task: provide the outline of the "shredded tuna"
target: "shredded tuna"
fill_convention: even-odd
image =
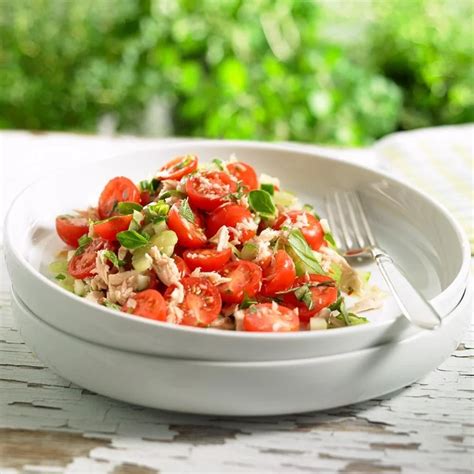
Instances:
[[[319,255],[321,258],[322,269],[329,270],[332,264],[338,265],[341,270],[340,290],[348,294],[359,294],[363,288],[364,283],[358,272],[351,267],[343,257],[334,250],[328,247],[321,247],[319,250]]]
[[[220,316],[214,320],[209,326],[210,327],[215,329],[228,330],[235,330],[235,322],[232,318],[228,317]]]
[[[85,300],[86,299],[93,302],[98,304],[102,304],[105,300],[105,298],[103,292],[99,291],[91,291],[85,296]]]
[[[350,312],[355,313],[359,313],[379,308],[383,306],[383,301],[387,296],[385,292],[384,292],[376,286],[372,285],[368,285],[364,290],[359,300],[356,301],[349,309]]]
[[[243,329],[243,322],[245,314],[244,311],[239,309],[240,310],[235,311],[234,315],[235,323],[235,329],[238,331],[242,331]]]
[[[158,277],[166,286],[175,285],[179,283],[181,276],[174,260],[161,252],[156,246],[153,246],[148,253],[153,260],[152,267]]]
[[[209,241],[216,244],[217,246],[215,250],[220,251],[224,250],[229,247],[229,241],[230,237],[229,232],[229,228],[226,226],[222,226],[218,231]]]
[[[271,184],[276,187],[279,188],[280,188],[280,181],[278,178],[265,174],[262,173],[259,178],[259,182],[262,183],[267,184]]]
[[[195,277],[199,277],[208,278],[211,282],[214,285],[218,285],[224,283],[230,282],[231,278],[224,277],[219,274],[220,273],[214,272],[202,272],[199,266],[198,268],[194,269],[190,276]]]

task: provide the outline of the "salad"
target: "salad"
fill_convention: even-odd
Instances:
[[[56,232],[68,247],[60,252],[50,268],[59,284],[77,295],[100,305],[137,316],[179,325],[242,331],[275,332],[328,329],[366,323],[367,319],[357,313],[380,306],[376,288],[368,283],[369,275],[359,273],[338,253],[327,222],[318,216],[312,206],[301,204],[292,193],[282,190],[279,179],[263,174],[258,177],[253,167],[233,157],[225,161],[217,159],[200,165],[197,155],[188,155],[175,158],[161,168],[152,179],[136,184],[122,175],[111,179],[100,194],[97,206],[56,217]]]

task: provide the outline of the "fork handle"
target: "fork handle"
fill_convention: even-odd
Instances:
[[[414,324],[419,327],[426,329],[436,329],[441,323],[441,318],[437,312],[432,306],[409,281],[400,268],[386,252],[378,248],[374,247],[372,251],[373,256],[381,272],[383,277],[399,306],[404,316]]]

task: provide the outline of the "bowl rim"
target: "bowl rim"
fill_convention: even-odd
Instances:
[[[123,353],[145,358],[148,360],[158,359],[174,363],[184,363],[195,365],[196,368],[210,366],[224,368],[263,368],[290,367],[296,364],[301,365],[314,364],[315,361],[322,362],[333,361],[363,354],[372,354],[386,350],[387,348],[409,344],[414,340],[429,337],[439,329],[442,330],[444,326],[439,326],[435,331],[425,330],[421,330],[399,341],[389,341],[384,343],[369,347],[362,348],[347,352],[318,356],[277,360],[233,361],[209,360],[186,358],[181,358],[150,354],[136,351],[121,349],[101,343],[90,341],[57,328],[41,318],[28,307],[17,294],[12,285],[10,290],[13,301],[29,318],[34,320],[38,324],[45,326],[64,337],[79,341],[83,344],[99,347],[103,350]],[[452,310],[445,317],[448,323],[456,316],[460,306],[467,301],[472,303],[472,285],[467,285],[463,292],[460,300]]]
[[[116,160],[135,154],[150,152],[158,148],[162,151],[177,149],[187,143],[192,146],[213,148],[226,147],[235,147],[236,151],[256,149],[269,151],[273,150],[308,157],[315,157],[327,163],[335,162],[341,162],[349,166],[378,175],[410,190],[425,200],[447,219],[454,230],[461,248],[462,262],[457,274],[450,284],[430,301],[434,305],[447,293],[460,286],[464,291],[469,275],[471,255],[467,237],[460,225],[445,207],[423,191],[416,188],[405,180],[394,175],[384,170],[380,170],[346,157],[332,156],[308,149],[308,143],[298,149],[298,145],[242,140],[198,139],[184,139],[170,142],[166,142],[161,145],[155,145],[109,156],[103,159],[99,159],[95,164],[111,163]],[[14,225],[13,210],[16,204],[29,189],[44,180],[51,179],[51,175],[44,175],[25,186],[15,197],[10,205],[5,218],[4,235],[5,246],[29,274],[54,291],[58,291],[74,302],[79,302],[94,310],[130,321],[141,324],[194,334],[204,334],[232,338],[267,339],[308,338],[335,337],[343,331],[348,335],[366,331],[370,329],[389,327],[399,318],[403,318],[402,314],[395,318],[387,321],[375,321],[368,324],[337,328],[327,331],[306,331],[271,333],[265,333],[238,331],[228,331],[211,328],[199,328],[179,325],[132,316],[97,304],[80,297],[64,289],[48,278],[30,264],[19,250],[9,241],[10,228]],[[80,164],[72,167],[65,167],[56,171],[53,175],[58,177],[65,173],[70,173],[76,169],[81,169]]]

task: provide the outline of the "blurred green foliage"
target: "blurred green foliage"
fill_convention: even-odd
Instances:
[[[160,110],[169,116],[171,132],[176,135],[336,143],[346,145],[364,144],[395,130],[445,123],[473,121],[472,6],[471,0],[377,0],[352,3],[360,5],[359,12],[365,19],[363,33],[342,40],[327,33],[328,1],[263,0],[5,0],[0,0],[0,128],[96,131],[100,118],[109,113],[115,117],[119,130],[136,133],[151,132],[142,126],[152,103],[162,104]],[[167,132],[165,126],[150,133],[160,135]]]

